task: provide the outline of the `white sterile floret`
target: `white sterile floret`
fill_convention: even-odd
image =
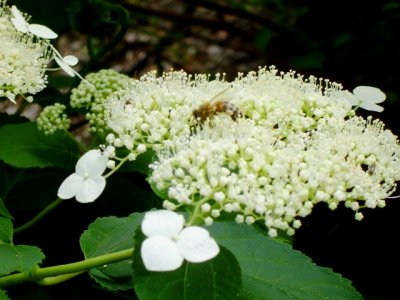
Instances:
[[[75,168],[75,173],[72,174],[65,179],[59,188],[57,194],[60,199],[69,199],[75,197],[78,202],[85,203],[92,202],[98,198],[105,188],[106,182],[105,178],[102,175],[107,167],[108,158],[98,150],[90,150],[83,155],[78,161]]]
[[[184,260],[193,263],[200,263],[214,258],[219,252],[219,247],[213,238],[211,238],[207,230],[197,226],[184,227],[184,219],[182,215],[166,210],[159,210],[147,212],[144,217],[141,228],[146,237],[141,246],[141,256],[146,269],[150,271],[172,271],[178,269],[182,264]]]
[[[366,110],[379,112],[383,112],[383,108],[376,103],[381,103],[386,99],[386,95],[379,89],[375,87],[367,86],[357,86],[353,91],[354,97],[348,99],[353,106],[358,106]]]
[[[11,9],[13,16],[13,18],[11,18],[11,21],[17,30],[21,32],[25,33],[29,32],[41,38],[49,39],[53,39],[57,37],[58,35],[49,28],[43,25],[37,24],[31,24],[27,23],[24,17],[21,13],[17,8],[16,6],[12,6]]]

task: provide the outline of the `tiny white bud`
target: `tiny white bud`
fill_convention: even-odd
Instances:
[[[204,219],[205,225],[209,226],[212,225],[213,221],[214,220],[210,217],[207,217]]]
[[[113,160],[108,160],[107,164],[107,168],[112,169],[116,168],[115,167],[115,161]]]
[[[202,212],[208,213],[209,211],[210,213],[211,208],[210,204],[206,203],[205,203],[201,205],[201,208]]]

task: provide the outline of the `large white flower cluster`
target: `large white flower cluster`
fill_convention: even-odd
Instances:
[[[250,224],[262,220],[268,228],[270,236],[276,236],[281,229],[291,236],[301,225],[300,218],[310,214],[315,204],[323,201],[333,210],[341,203],[355,211],[356,220],[362,219],[361,208],[384,207],[384,199],[392,194],[400,177],[400,147],[397,139],[380,121],[356,117],[352,105],[368,106],[364,102],[381,103],[382,95],[375,101],[373,89],[363,87],[363,93],[372,96],[367,99],[343,90],[339,84],[313,78],[305,78],[292,72],[280,73],[273,67],[268,69],[264,68],[246,75],[241,74],[231,83],[218,76],[214,81],[202,75],[192,77],[183,72],[168,72],[158,79],[153,72],[134,82],[131,88],[111,98],[108,104],[108,124],[114,133],[108,136],[109,148],[124,147],[130,150],[135,156],[151,146],[158,156],[151,166],[152,171],[149,180],[153,187],[165,196],[164,207],[170,210],[185,208],[208,224],[224,213],[234,213],[237,221]],[[211,99],[210,106],[215,101],[224,101],[240,110],[241,117],[235,120],[221,109],[219,114],[210,114],[210,120],[200,124],[193,119],[192,111]]]
[[[11,7],[5,6],[5,1],[0,1],[0,97],[5,97],[14,102],[17,95],[25,95],[34,94],[44,89],[47,83],[47,77],[45,73],[48,64],[52,59],[52,52],[48,44],[45,40],[36,38],[34,34],[26,34],[17,30],[11,21],[12,17]],[[27,97],[28,102],[33,98]]]

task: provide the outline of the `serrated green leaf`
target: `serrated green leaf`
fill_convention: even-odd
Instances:
[[[135,292],[141,300],[151,300],[155,299],[166,300],[199,300],[208,299],[213,300],[222,299],[233,300],[237,298],[241,285],[241,273],[239,265],[237,261],[231,252],[222,246],[220,252],[214,259],[201,263],[189,263],[185,262],[178,270],[171,272],[150,272],[146,270],[142,262],[139,251],[134,251],[134,282]]]
[[[10,300],[10,298],[9,298],[4,290],[0,289],[0,300]]]
[[[33,246],[21,245],[16,245],[2,244],[0,247],[0,276],[6,275],[10,273],[15,271],[20,272],[29,272],[33,270],[36,265],[42,262],[45,257],[41,250],[37,247]]]
[[[49,167],[57,167],[71,169],[75,166],[79,156],[79,145],[72,137],[65,132],[57,132],[51,135],[46,135],[37,130],[36,123],[30,122],[26,122],[28,123],[4,125],[0,129],[0,159],[9,164],[16,167],[23,168],[40,167],[38,168]]]
[[[8,244],[12,243],[13,227],[13,225],[10,219],[8,218],[6,218],[0,217],[0,244],[4,244],[2,243]]]
[[[11,219],[13,219],[12,215],[9,212],[6,206],[5,205],[3,200],[1,196],[0,199],[0,218],[1,216]],[[0,179],[1,181],[1,177],[0,175]]]
[[[216,222],[209,228],[210,234],[222,245],[231,250],[239,262],[242,270],[243,289],[240,299],[272,299],[276,300],[297,299],[312,300],[329,299],[342,300],[362,299],[361,295],[352,287],[351,282],[327,268],[319,267],[314,264],[310,258],[293,249],[287,244],[271,238],[250,226],[236,224],[232,222]]]
[[[89,258],[135,247],[133,238],[136,230],[142,221],[143,215],[135,213],[123,218],[111,217],[107,217],[99,218],[89,226],[88,230],[83,233],[80,239],[81,248],[86,258]],[[132,288],[132,277],[131,260],[116,263],[96,268],[90,270],[90,275],[102,286],[110,290],[124,290]]]

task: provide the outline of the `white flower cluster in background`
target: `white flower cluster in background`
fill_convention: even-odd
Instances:
[[[384,207],[384,199],[392,194],[400,177],[400,148],[397,138],[378,120],[366,119],[356,116],[353,106],[377,111],[382,110],[375,104],[384,101],[381,90],[370,87],[363,87],[353,93],[343,90],[339,84],[311,77],[305,78],[293,72],[280,73],[273,67],[244,75],[240,74],[233,82],[228,82],[218,76],[214,81],[203,75],[190,76],[183,72],[168,72],[157,78],[153,72],[133,82],[132,87],[110,98],[107,106],[109,127],[115,132],[107,137],[109,153],[115,153],[114,148],[123,147],[131,151],[133,157],[150,148],[156,151],[157,158],[151,166],[150,184],[161,194],[165,195],[164,208],[171,210],[188,209],[201,217],[207,225],[222,214],[233,213],[237,222],[250,224],[262,220],[268,228],[270,236],[275,236],[282,230],[291,236],[301,225],[300,218],[309,215],[316,204],[324,201],[333,210],[341,203],[354,211],[356,220],[363,219],[361,208]],[[209,115],[210,120],[200,123],[193,118],[192,112],[206,102],[221,101],[239,109],[242,116],[236,119],[220,107]]]
[[[28,24],[30,16],[19,11],[16,6],[7,6],[5,0],[0,0],[0,98],[5,97],[15,103],[15,99],[17,95],[21,95],[29,102],[33,101],[33,97],[29,96],[37,93],[44,89],[47,84],[47,75],[44,73],[48,70],[47,65],[54,59],[61,69],[71,76],[81,76],[70,67],[78,64],[78,59],[73,56],[67,56],[63,57],[52,45],[49,40],[57,38],[57,34],[47,27],[39,24]]]
[[[36,39],[33,34],[26,34],[17,30],[12,23],[12,13],[11,8],[5,5],[5,1],[1,1],[0,4],[0,97],[5,97],[14,102],[17,95],[35,94],[45,88],[47,81],[47,77],[45,73],[47,66],[52,59],[52,52],[47,42],[42,39]],[[27,97],[27,101],[32,101],[32,97]]]

